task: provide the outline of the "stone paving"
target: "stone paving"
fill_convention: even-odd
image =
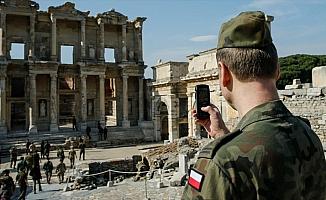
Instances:
[[[119,183],[115,183],[113,187],[101,187],[91,190],[77,190],[64,192],[63,190],[66,186],[66,184],[58,184],[57,174],[53,173],[52,184],[46,184],[44,172],[42,170],[42,176],[43,178],[41,182],[43,191],[39,193],[38,189],[35,195],[32,190],[32,181],[30,176],[29,179],[29,185],[26,199],[37,200],[46,199],[57,200],[88,200],[113,199],[111,200],[120,199],[132,199],[136,200],[141,199],[146,199],[145,181],[133,182],[132,179],[126,179]],[[98,149],[94,148],[86,149],[86,161],[81,161],[77,160],[76,165],[80,168],[88,168],[88,163],[93,162],[105,161],[120,158],[131,158],[132,155],[139,154],[153,147],[163,145],[160,143],[155,144],[149,144],[125,147],[112,148],[108,149]],[[163,180],[165,187],[157,190],[156,185],[159,180],[151,180],[146,181],[147,189],[147,199],[167,199],[171,200],[176,199],[180,199],[183,189],[183,187],[168,187],[169,183],[167,179]],[[51,160],[55,167],[59,162],[56,156],[56,152],[52,151],[50,154]],[[0,165],[1,169],[9,168],[10,163],[8,161]],[[68,152],[65,151],[66,158],[65,163],[69,170],[69,161],[67,158]],[[15,180],[16,170],[11,169],[11,175]],[[16,195],[11,199],[17,199],[17,194],[19,190],[18,185],[16,189]],[[41,167],[46,160],[42,159]],[[79,152],[77,149],[77,154],[79,157]],[[69,186],[73,184],[70,182]]]

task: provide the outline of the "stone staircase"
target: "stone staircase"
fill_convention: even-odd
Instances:
[[[100,141],[96,142],[97,148],[108,148],[116,146],[129,146],[142,143],[144,140],[145,136],[142,132],[141,128],[139,127],[132,127],[128,128],[118,127],[108,127],[108,137],[106,141]]]

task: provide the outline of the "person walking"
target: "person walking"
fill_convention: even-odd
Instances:
[[[219,32],[216,54],[218,69],[220,90],[227,103],[239,112],[240,120],[232,133],[227,128],[217,107],[212,104],[200,109],[210,115],[208,119],[198,119],[196,110],[191,111],[196,123],[204,127],[208,134],[215,139],[203,148],[194,167],[190,169],[189,178],[181,199],[212,199],[216,200],[223,199],[236,199],[247,200],[256,199],[285,200],[290,199],[325,200],[326,194],[326,163],[323,148],[319,138],[309,126],[308,120],[295,116],[290,112],[279,98],[276,83],[280,75],[277,51],[272,41],[270,30],[270,17],[259,11],[242,13],[223,24]]]
[[[32,156],[33,160],[32,168],[30,174],[32,176],[33,182],[33,190],[35,195],[36,193],[36,186],[38,183],[39,189],[39,191],[42,191],[42,189],[40,181],[42,177],[41,178],[40,165],[40,157],[36,149]]]
[[[80,152],[79,160],[81,160],[81,156],[83,156],[83,160],[85,160],[85,150],[86,146],[83,140],[81,139],[79,146]]]
[[[30,152],[30,148],[31,142],[30,143],[29,139],[27,139],[25,147],[27,149],[25,151],[27,156]]]
[[[91,140],[91,134],[90,136],[91,130],[91,129],[88,125],[86,128],[86,134],[89,140]]]
[[[57,156],[59,159],[60,160],[64,161],[65,157],[64,150],[63,151],[63,146],[60,146],[58,147]]]
[[[105,125],[103,132],[104,139],[106,142],[107,138],[108,130],[106,126]]]
[[[64,174],[66,170],[66,167],[62,160],[59,161],[61,162],[57,165],[56,170],[57,176],[58,174],[59,184],[60,184],[64,182]]]
[[[41,158],[44,158],[45,152],[45,144],[43,139],[41,142],[40,150],[41,156]]]
[[[17,182],[20,188],[20,194],[18,198],[18,200],[25,200],[28,183],[27,180],[27,175],[26,170],[25,168],[21,168],[18,173],[16,177],[16,184]]]
[[[49,144],[48,139],[45,144],[45,145],[44,149],[46,158],[49,159],[49,155],[51,147],[50,142]]]
[[[28,169],[28,165],[26,161],[23,156],[19,158],[21,159],[20,160],[17,165],[17,170],[18,172],[23,170],[24,169],[27,174]]]
[[[51,182],[52,173],[53,169],[53,164],[50,160],[49,157],[47,157],[47,161],[44,163],[43,168],[45,172],[47,183],[50,184]]]
[[[72,125],[73,131],[77,131],[77,122],[75,116],[73,116],[72,123]]]
[[[75,159],[77,158],[76,151],[75,151],[73,146],[71,146],[69,153],[70,165],[71,170],[74,166],[75,164]]]
[[[17,156],[18,156],[17,149],[14,145],[12,148],[11,146],[10,153],[10,168],[14,168],[14,169],[16,168]]]
[[[0,184],[1,188],[0,197],[1,200],[10,200],[15,190],[15,184],[12,178],[9,174],[10,174],[10,170],[9,169],[5,169],[0,176]]]

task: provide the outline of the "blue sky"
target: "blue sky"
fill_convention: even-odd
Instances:
[[[95,0],[91,1],[87,0],[70,0],[76,4],[76,8],[82,11],[91,11],[90,15],[94,15],[108,11],[113,8],[117,11],[128,16],[129,20],[134,20],[137,16],[148,17],[144,24],[143,35],[144,60],[147,67],[145,77],[148,78],[152,76],[150,67],[156,64],[159,59],[163,61],[188,61],[185,56],[216,47],[217,34],[222,23],[241,12],[251,10],[260,10],[275,17],[272,27],[272,33],[274,42],[278,50],[279,56],[285,56],[295,54],[326,54],[326,0],[215,0]],[[58,6],[63,4],[65,0],[36,0],[40,5],[40,10],[46,10],[50,6]]]

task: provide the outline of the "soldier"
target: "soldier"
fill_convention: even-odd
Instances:
[[[75,163],[75,158],[77,158],[76,151],[75,151],[73,146],[71,146],[71,148],[69,152],[69,156],[71,167],[72,169],[74,165]]]
[[[19,200],[25,200],[26,193],[27,187],[28,186],[26,169],[25,168],[21,168],[18,173],[16,177],[16,184],[17,182],[20,188],[20,195],[18,199]]]
[[[20,157],[20,161],[17,165],[17,170],[18,172],[24,169],[25,171],[26,173],[28,169],[28,164],[27,163],[25,159],[24,161],[24,157]]]
[[[45,152],[45,144],[43,139],[41,142],[40,150],[41,156],[41,158],[44,158]]]
[[[47,182],[49,184],[50,184],[52,175],[53,168],[53,164],[49,159],[49,157],[47,157],[47,160],[44,164],[43,168],[45,171]]]
[[[41,178],[40,165],[40,157],[37,151],[35,149],[35,153],[32,155],[33,161],[33,162],[30,174],[32,176],[33,182],[33,186],[34,194],[36,194],[36,185],[38,182],[39,187],[39,191],[42,191],[42,189],[40,181],[42,177]]]
[[[64,156],[64,151],[62,146],[61,145],[58,149],[57,153],[57,157],[60,158],[58,159],[64,161],[65,155]]]
[[[80,152],[79,160],[81,160],[81,156],[83,155],[83,160],[85,160],[85,148],[86,146],[83,140],[81,139],[79,146]]]
[[[25,158],[25,160],[27,164],[27,171],[26,171],[28,175],[33,166],[33,158],[31,153],[29,153]]]
[[[0,187],[1,185],[0,198],[2,200],[10,200],[10,199],[13,194],[15,190],[15,184],[11,176],[9,176],[11,170],[5,169],[2,173],[0,177]]]
[[[62,160],[59,161],[61,162],[57,165],[56,170],[56,172],[58,176],[59,182],[59,184],[63,183],[64,179],[64,174],[66,170],[66,167]]]
[[[28,138],[27,140],[25,148],[26,146],[26,155],[28,155],[30,151],[30,147],[31,143]]]
[[[50,150],[51,146],[49,142],[47,141],[49,140],[47,140],[44,148],[46,149],[44,149],[46,158],[48,159],[49,157]]]
[[[223,96],[230,106],[237,110],[241,119],[234,131],[230,132],[226,126],[217,107],[212,105],[200,109],[210,115],[208,119],[196,119],[196,123],[204,126],[209,135],[216,139],[204,147],[198,156],[198,160],[190,172],[189,179],[181,199],[285,199],[325,200],[326,192],[326,164],[323,149],[319,138],[303,119],[292,114],[279,99],[276,82],[280,74],[277,51],[272,41],[270,30],[271,16],[266,16],[263,12],[258,11],[254,12],[244,12],[222,25],[219,34],[216,56],[219,72],[219,84]],[[192,116],[196,118],[195,109]]]
[[[13,146],[10,150],[10,159],[11,163],[10,165],[11,169],[13,166],[14,170],[16,165],[17,159],[17,157],[18,155],[16,147]]]

